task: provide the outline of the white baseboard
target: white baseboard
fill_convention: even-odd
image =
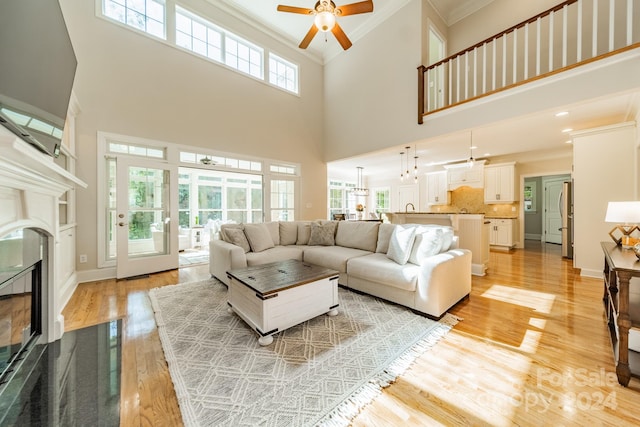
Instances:
[[[597,270],[581,269],[580,276],[587,277],[602,279],[603,277],[603,271],[601,270]]]
[[[116,277],[116,267],[108,267],[106,268],[97,269],[91,270],[84,270],[76,272],[77,276],[77,282],[82,283],[96,281],[101,280],[112,279]]]
[[[487,268],[487,266],[483,264],[472,264],[472,272],[471,270],[472,275],[480,276],[484,276]]]
[[[69,301],[76,289],[78,284],[77,273],[75,272],[70,275],[66,282],[61,286],[59,298],[59,306],[61,309],[65,307]]]

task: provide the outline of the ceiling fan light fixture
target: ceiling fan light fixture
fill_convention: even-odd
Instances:
[[[336,23],[336,19],[335,15],[331,12],[327,11],[323,11],[316,14],[314,21],[315,26],[322,32],[327,32],[331,31],[334,27]]]

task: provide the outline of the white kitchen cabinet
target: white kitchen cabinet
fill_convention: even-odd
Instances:
[[[440,171],[426,174],[427,182],[427,205],[446,205],[450,204],[450,194],[448,190],[447,171]]]
[[[513,219],[490,219],[489,244],[492,246],[496,246],[510,248],[514,246],[514,237],[516,234],[515,229],[516,221]]]
[[[486,204],[505,203],[511,203],[517,200],[516,194],[515,175],[515,163],[499,164],[486,166],[484,172],[484,200]]]
[[[448,189],[451,191],[463,186],[467,186],[473,188],[483,188],[484,184],[484,165],[485,161],[481,160],[474,163],[473,167],[469,167],[466,163],[461,164],[449,165],[444,166],[447,172],[448,182]]]

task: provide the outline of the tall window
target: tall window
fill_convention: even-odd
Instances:
[[[375,204],[374,208],[375,212],[379,215],[381,213],[390,211],[390,189],[387,187],[384,188],[379,188],[374,190],[374,200]]]
[[[162,39],[166,39],[165,26],[165,0],[103,0],[103,14],[110,18],[149,34]]]
[[[277,86],[292,92],[298,93],[298,67],[290,62],[270,52],[269,59],[269,82]]]
[[[271,209],[270,221],[291,221],[295,220],[295,182],[290,179],[275,179],[271,181],[270,197]]]
[[[334,214],[338,213],[343,214],[349,219],[349,214],[354,214],[355,217],[357,201],[351,190],[355,187],[355,184],[338,181],[329,181],[329,193],[328,197],[329,201],[329,207],[328,218],[332,219]]]

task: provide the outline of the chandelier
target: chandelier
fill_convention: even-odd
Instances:
[[[364,188],[362,181],[362,173],[363,167],[357,167],[357,186],[350,191],[356,196],[363,196],[365,197],[369,195],[369,190],[368,188]]]

